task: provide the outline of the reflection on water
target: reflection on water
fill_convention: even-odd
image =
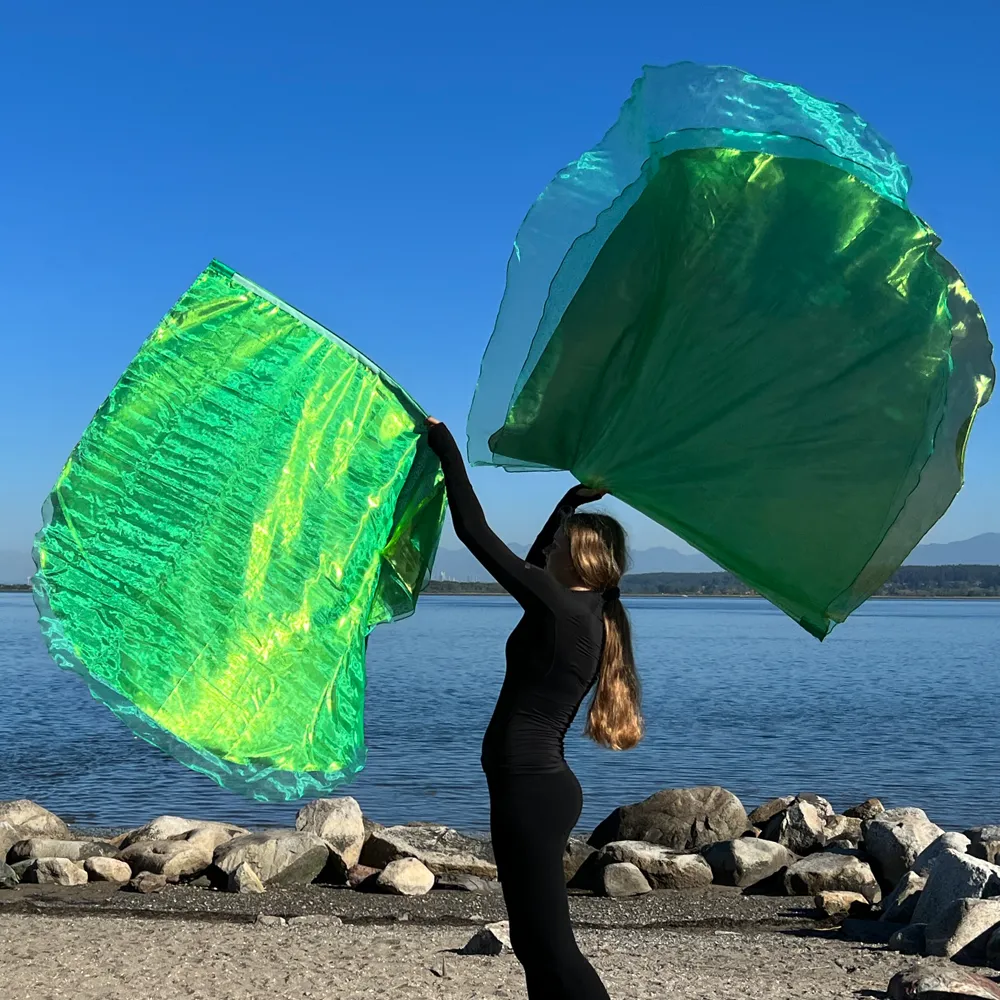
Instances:
[[[875,794],[888,804],[923,806],[944,827],[1000,822],[1000,744],[997,739],[996,678],[1000,640],[1000,602],[871,601],[821,645],[762,600],[637,599],[630,602],[649,735],[636,750],[617,754],[597,748],[582,737],[582,712],[566,742],[566,754],[586,793],[581,830],[589,830],[612,809],[665,787],[719,783],[737,793],[749,808],[768,797],[798,791],[818,791],[840,808]],[[489,821],[485,783],[479,768],[479,744],[502,678],[504,639],[518,617],[517,607],[503,598],[424,598],[413,618],[377,629],[370,639],[367,701],[368,767],[346,791],[356,796],[367,814],[386,824],[429,819],[469,830],[486,830]],[[298,806],[258,804],[223,790],[136,738],[90,697],[82,681],[56,667],[45,652],[29,595],[0,595],[0,799],[30,797],[80,825],[131,826],[164,812],[228,820],[252,827],[292,822]]]

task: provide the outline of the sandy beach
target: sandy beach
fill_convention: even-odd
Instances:
[[[526,997],[520,967],[512,954],[490,957],[455,954],[470,937],[469,928],[411,925],[272,926],[129,917],[0,915],[0,979],[4,1000],[178,1000],[299,1000],[305,998],[348,1000],[376,997],[467,1000]],[[862,944],[770,931],[627,929],[584,929],[577,933],[581,947],[602,975],[614,1000],[707,1000],[791,1000],[882,996],[892,974],[911,963],[905,957]]]
[[[403,898],[312,887],[245,896],[176,885],[152,896],[124,892],[106,883],[80,887],[23,886],[0,893],[0,996],[5,1000],[179,1000],[352,1000],[371,997],[464,1000],[526,997],[520,967],[512,953],[493,957],[458,954],[479,927],[506,916],[500,894],[437,891],[423,897]],[[914,960],[876,945],[853,940],[847,929],[817,920],[809,899],[754,896],[712,887],[694,892],[655,891],[639,900],[613,900],[573,894],[571,908],[581,948],[601,973],[614,1000],[786,1000],[883,997],[890,978]],[[853,931],[879,931],[878,922],[860,921]]]

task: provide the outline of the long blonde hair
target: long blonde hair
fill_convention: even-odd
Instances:
[[[634,659],[629,618],[620,598],[612,593],[612,599],[605,601],[603,608],[605,635],[595,692],[589,708],[584,733],[600,745],[616,750],[632,749],[644,734],[644,723],[640,710],[641,690]],[[618,587],[627,566],[627,541],[624,529],[613,517],[603,514],[585,512],[571,514],[563,524],[574,569],[581,582],[589,588],[604,592]]]

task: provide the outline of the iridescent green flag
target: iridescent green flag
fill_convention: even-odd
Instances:
[[[848,108],[732,68],[682,64],[646,70],[603,142],[561,171],[532,206],[517,235],[505,292],[469,417],[470,458],[477,464],[570,470],[583,482],[601,486],[670,529],[744,580],[820,638],[878,589],[946,509],[961,486],[965,446],[976,411],[989,399],[995,376],[984,320],[959,274],[937,251],[937,235],[905,207],[910,175],[885,140]]]
[[[411,613],[436,551],[445,504],[439,464],[422,435],[424,413],[394,381],[338,337],[218,262],[211,263],[147,340],[82,436],[45,505],[44,526],[36,538],[34,590],[45,638],[57,663],[82,675],[93,693],[140,736],[225,786],[261,800],[292,799],[329,790],[354,775],[365,763],[363,719],[366,638],[375,625]]]

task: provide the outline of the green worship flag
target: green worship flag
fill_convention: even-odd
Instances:
[[[975,414],[990,396],[995,377],[984,318],[956,270],[939,253],[937,235],[905,207],[910,175],[884,140],[850,109],[731,68],[682,65],[647,69],[601,144],[561,171],[532,206],[517,235],[496,327],[487,349],[469,419],[469,458],[477,464],[570,470],[583,483],[600,486],[676,533],[775,603],[814,635],[823,637],[880,587],[950,504],[960,487],[965,447]]]
[[[34,592],[45,637],[55,662],[82,675],[95,695],[140,736],[229,788],[261,800],[293,799],[324,792],[351,778],[366,763],[363,723],[366,637],[376,625],[411,613],[437,550],[445,503],[441,470],[423,435],[424,413],[393,380],[337,336],[216,261],[199,276],[144,344],[77,444],[44,507],[44,526],[36,537]]]

